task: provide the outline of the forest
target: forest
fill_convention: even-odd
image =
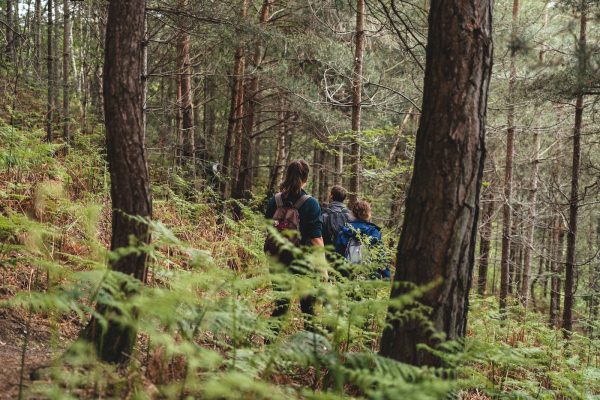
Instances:
[[[591,0],[0,0],[0,399],[467,399],[600,399],[600,2]]]

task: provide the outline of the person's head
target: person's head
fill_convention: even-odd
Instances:
[[[347,192],[342,186],[336,185],[331,188],[331,189],[329,197],[330,201],[343,202],[346,198]]]
[[[296,160],[291,162],[288,166],[286,170],[284,181],[280,184],[280,191],[286,194],[296,195],[300,193],[302,189],[308,180],[310,168],[307,162],[303,160]]]
[[[366,221],[370,221],[372,216],[371,209],[371,205],[367,202],[363,200],[358,200],[352,207],[352,212],[355,218]]]

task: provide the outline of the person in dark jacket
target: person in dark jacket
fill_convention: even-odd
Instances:
[[[367,246],[371,249],[376,248],[380,248],[383,252],[383,246],[381,233],[381,229],[376,225],[371,222],[372,213],[370,204],[363,200],[359,200],[353,205],[352,210],[353,218],[339,233],[336,240],[336,252],[348,259],[353,256],[348,254],[349,246],[357,245],[360,246]],[[376,276],[384,278],[390,278],[391,273],[388,267],[377,269]],[[348,260],[352,263],[355,260]]]
[[[323,209],[321,219],[323,227],[323,239],[325,245],[334,245],[338,235],[341,230],[350,220],[350,211],[343,202],[345,201],[347,193],[343,187],[337,185],[332,187],[329,196],[329,204]]]
[[[321,215],[321,209],[317,200],[312,197],[308,197],[298,209],[299,219],[300,242],[302,245],[323,247]],[[303,160],[297,160],[290,163],[287,167],[284,180],[279,187],[282,199],[285,203],[296,204],[304,196],[308,195],[303,189],[308,180],[310,168],[307,162]],[[271,317],[278,317],[286,314],[289,308],[290,299],[283,297],[279,297],[275,302],[275,307],[272,313]],[[312,296],[307,296],[300,299],[300,306],[303,313],[310,315],[314,315],[314,306],[316,299]],[[277,209],[277,203],[274,195],[269,202],[264,216],[268,219],[272,219]],[[288,289],[282,282],[274,287],[274,290],[282,292]],[[295,261],[291,259],[279,260],[290,266]]]

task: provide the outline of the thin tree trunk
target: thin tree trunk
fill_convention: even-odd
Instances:
[[[192,175],[194,175],[195,167],[195,142],[194,119],[194,113],[192,83],[192,73],[190,57],[190,37],[185,26],[180,29],[178,36],[178,80],[180,96],[178,100],[178,104],[181,114],[181,123],[182,153],[184,164],[190,165],[192,169]],[[179,0],[178,6],[180,10],[185,10],[188,6],[188,0]]]
[[[47,86],[48,84],[47,93],[47,104],[46,127],[46,138],[48,142],[52,142],[54,138],[53,131],[53,120],[55,105],[54,101],[55,97],[54,92],[54,79],[55,75],[54,70],[54,60],[53,37],[54,25],[53,16],[53,9],[52,0],[48,0],[47,5],[48,18],[47,25]]]
[[[324,203],[328,202],[328,198],[330,189],[330,170],[332,162],[330,153],[326,150],[321,150],[321,161],[320,182],[320,194],[321,196],[319,200]]]
[[[343,179],[344,157],[344,145],[345,144],[341,143],[336,146],[337,153],[335,155],[335,162],[334,181],[334,185],[343,186]]]
[[[5,50],[6,56],[9,61],[14,63],[16,59],[15,42],[15,38],[13,22],[14,18],[13,17],[14,6],[12,0],[6,0],[6,35],[7,45]]]
[[[281,111],[281,117],[282,121],[279,132],[277,138],[276,155],[274,164],[271,172],[271,176],[269,185],[268,190],[268,194],[274,193],[278,190],[278,186],[281,181],[285,167],[284,162],[285,164],[286,152],[285,154],[286,146],[286,124],[284,123],[285,115],[284,111]],[[280,100],[280,105],[283,110],[283,102],[284,101]]]
[[[492,219],[494,212],[494,204],[493,193],[490,186],[488,187],[483,197],[484,202],[480,236],[480,242],[479,265],[477,286],[479,295],[484,295],[486,292],[490,250],[490,246],[493,222]]]
[[[579,184],[581,149],[581,139],[583,110],[584,106],[583,83],[586,67],[587,37],[586,33],[587,23],[587,4],[585,0],[582,0],[582,7],[580,20],[579,53],[578,77],[577,84],[578,84],[575,111],[575,120],[573,138],[572,171],[571,180],[571,190],[569,204],[569,218],[567,236],[567,250],[565,266],[565,289],[563,319],[562,327],[566,338],[570,337],[573,330],[573,311],[575,291],[574,284],[574,278],[576,266],[576,255],[577,223],[579,203]]]
[[[511,239],[512,197],[513,175],[514,141],[515,131],[515,107],[513,98],[516,79],[515,51],[512,51],[510,58],[510,72],[508,88],[508,120],[505,168],[504,193],[503,216],[503,229],[501,261],[501,276],[499,300],[500,306],[500,310],[503,314],[507,305],[507,298],[511,287],[510,282],[511,273],[510,268]],[[519,5],[519,0],[513,0],[512,17],[512,29],[511,36],[514,40],[517,34]]]
[[[524,254],[522,283],[520,293],[521,300],[526,309],[529,303],[530,295],[531,258],[531,254],[534,247],[536,216],[536,208],[538,184],[539,164],[540,138],[538,131],[534,131],[533,135],[534,149],[534,156],[532,162],[532,173],[531,182],[528,199],[528,215],[526,228],[526,232],[524,236],[525,241],[523,245]]]
[[[249,197],[252,184],[252,168],[253,144],[252,138],[256,117],[256,113],[258,106],[257,100],[260,89],[260,80],[261,66],[264,55],[264,48],[260,36],[257,40],[254,52],[251,61],[251,68],[252,76],[244,93],[247,98],[245,102],[245,115],[243,118],[243,130],[241,134],[241,141],[242,145],[241,157],[237,179],[235,186],[234,197],[240,199]],[[259,24],[262,28],[268,20],[272,0],[264,0],[261,9],[259,19]]]
[[[231,95],[229,117],[222,166],[222,172],[221,193],[223,198],[227,198],[231,196],[232,177],[237,173],[235,167],[237,163],[238,141],[239,136],[242,132],[241,127],[241,122],[239,118],[243,113],[243,91],[244,87],[243,82],[243,77],[245,69],[244,52],[244,44],[240,42],[235,53],[231,83]],[[241,13],[242,17],[246,17],[248,0],[242,0],[242,8]]]
[[[355,41],[354,65],[352,77],[352,124],[353,140],[351,146],[351,170],[349,203],[352,204],[357,200],[360,189],[361,151],[360,140],[361,124],[362,90],[363,58],[365,43],[365,32],[364,28],[365,16],[365,0],[356,0],[356,18]]]
[[[42,45],[41,42],[41,29],[42,13],[42,9],[41,0],[35,0],[34,17],[34,56],[34,63],[35,71],[37,75],[38,79],[42,77],[41,64],[41,50]]]
[[[71,31],[70,0],[63,0],[63,22],[64,26],[63,33],[63,58],[62,62],[63,74],[62,78],[63,80],[63,111],[62,115],[63,121],[63,136],[67,145],[71,145],[71,139],[69,121],[70,123],[70,105],[69,84],[71,49]]]
[[[112,221],[111,251],[129,247],[132,236],[142,244],[150,243],[149,226],[138,218],[152,218],[152,209],[147,165],[143,139],[142,68],[142,49],[144,34],[145,0],[111,0],[109,6],[104,68],[104,97],[106,112],[107,157],[111,179]],[[93,317],[82,336],[94,344],[100,358],[105,361],[124,363],[129,360],[136,338],[135,325],[122,323],[112,316],[121,312],[110,305],[99,302],[98,312],[107,318],[106,325],[99,322],[97,318]],[[146,281],[146,253],[142,251],[123,256],[111,262],[111,269],[134,277],[142,282]],[[122,290],[127,290],[123,284]]]
[[[558,327],[560,316],[560,305],[562,281],[561,277],[563,268],[562,267],[563,246],[564,238],[563,225],[561,222],[560,216],[557,216],[554,224],[554,241],[555,247],[553,257],[551,264],[552,277],[551,277],[550,300],[550,327]]]
[[[547,234],[545,226],[542,231],[541,246],[541,253],[539,257],[538,272],[535,276],[531,281],[530,288],[530,299],[532,303],[533,308],[535,309],[537,305],[535,295],[535,285],[539,282],[541,277],[545,275],[544,266],[545,265],[544,260],[544,253],[546,253],[546,249],[547,245],[546,240]]]
[[[204,78],[204,91],[203,122],[204,138],[208,155],[212,156],[214,153],[214,144],[216,124],[216,120],[214,102],[215,93],[214,86],[214,77],[209,75]]]
[[[468,310],[468,298],[474,264],[480,189],[483,175],[486,107],[492,60],[491,0],[453,0],[444,2],[431,2],[430,11],[422,112],[417,136],[414,172],[406,202],[404,222],[397,253],[395,281],[405,284],[392,286],[391,299],[395,300],[422,285],[434,285],[421,297],[420,302],[430,310],[425,317],[413,317],[411,311],[390,306],[381,342],[381,355],[414,365],[441,365],[441,359],[418,345],[423,344],[435,347],[440,340],[436,333],[442,333],[451,341],[465,336]]]

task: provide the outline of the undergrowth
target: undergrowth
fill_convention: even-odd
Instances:
[[[483,398],[593,399],[600,395],[600,341],[577,335],[568,343],[559,331],[548,328],[541,315],[515,307],[505,321],[500,318],[494,298],[471,298],[468,338],[462,343],[450,342],[437,349],[448,364],[443,369],[417,368],[378,356],[377,351],[388,304],[390,281],[373,280],[368,266],[345,279],[319,250],[302,256],[308,271],[305,275],[293,275],[263,254],[262,248],[266,225],[258,212],[245,208],[243,221],[218,220],[218,205],[210,189],[190,194],[190,188],[182,189],[175,169],[168,174],[170,180],[154,182],[154,219],[149,221],[153,240],[146,250],[149,255],[149,281],[144,287],[129,277],[106,269],[110,259],[135,248],[121,250],[118,254],[108,252],[110,221],[107,172],[98,137],[79,137],[76,147],[65,153],[61,147],[42,143],[43,132],[23,132],[0,126],[0,172],[3,176],[0,192],[0,221],[2,280],[1,307],[48,320],[56,338],[62,322],[71,321],[80,330],[95,313],[94,304],[100,298],[120,310],[122,322],[137,327],[139,341],[128,365],[122,369],[99,362],[91,349],[71,337],[69,342],[50,340],[56,356],[51,365],[40,372],[38,381],[28,389],[28,395],[52,398],[132,398],[281,399],[299,398],[318,399],[357,398],[392,399]],[[310,322],[313,329],[305,330],[307,319],[294,306],[283,320],[268,318],[277,295],[296,299],[308,295],[318,298],[318,315]],[[124,283],[136,288],[136,296],[123,297],[120,289]],[[286,282],[287,291],[272,291],[274,281]],[[407,304],[414,300],[415,292],[400,300]]]

